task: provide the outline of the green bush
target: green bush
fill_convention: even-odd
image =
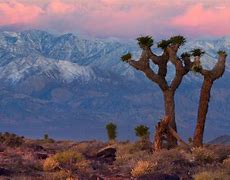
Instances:
[[[109,140],[115,140],[117,135],[116,128],[117,130],[117,126],[115,124],[111,123],[110,123],[106,125],[107,132]]]

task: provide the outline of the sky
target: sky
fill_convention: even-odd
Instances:
[[[30,29],[39,29],[53,31],[62,33],[71,32],[83,34],[95,37],[109,37],[132,38],[142,35],[150,35],[160,37],[165,37],[178,34],[192,37],[209,36],[213,36],[217,37],[230,35],[230,0],[0,0],[0,29],[5,30],[18,31]]]

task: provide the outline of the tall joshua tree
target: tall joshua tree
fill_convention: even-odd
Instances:
[[[196,147],[202,146],[203,142],[204,127],[205,127],[206,116],[208,111],[208,106],[210,98],[210,94],[212,86],[215,80],[219,79],[223,74],[225,70],[225,64],[227,55],[225,51],[220,51],[218,52],[219,56],[218,60],[214,67],[210,70],[203,69],[200,63],[200,58],[204,52],[199,49],[196,49],[192,51],[192,55],[195,57],[196,65],[194,63],[193,69],[198,72],[203,76],[203,82],[202,87],[200,92],[200,96],[198,112],[197,119],[196,127],[194,135],[193,144]]]
[[[138,43],[142,51],[140,58],[137,60],[133,60],[131,54],[129,53],[121,57],[122,60],[130,65],[136,69],[143,72],[147,78],[158,85],[163,93],[165,114],[166,115],[171,117],[170,125],[176,132],[177,126],[176,128],[175,113],[175,107],[174,96],[177,89],[181,83],[183,78],[189,71],[192,65],[188,53],[182,53],[181,58],[177,57],[177,53],[179,48],[186,42],[185,38],[182,36],[174,36],[167,40],[163,40],[157,44],[159,49],[160,47],[163,51],[162,54],[158,56],[152,52],[151,47],[153,45],[154,41],[151,36],[142,37],[137,38]],[[166,81],[167,67],[169,60],[175,67],[176,73],[170,84]],[[170,142],[171,146],[175,146],[177,143],[176,139],[173,136],[169,135],[167,140]],[[155,72],[150,65],[150,61],[156,66],[158,66],[158,72]]]

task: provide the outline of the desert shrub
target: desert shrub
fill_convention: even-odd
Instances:
[[[226,159],[223,161],[223,163],[224,167],[228,170],[229,170],[230,173],[230,157]]]
[[[137,163],[138,161],[142,160],[144,161],[151,160],[152,156],[152,152],[151,154],[149,151],[137,149],[135,144],[131,143],[125,143],[121,144],[116,144],[116,160],[114,164],[124,173],[130,173],[131,169],[133,169]]]
[[[60,180],[65,180],[63,179],[67,180],[69,177],[71,179],[72,178],[69,173],[63,170],[59,170],[61,171],[58,171],[51,173],[46,174],[47,178],[47,179]]]
[[[53,157],[50,157],[48,158],[44,161],[43,168],[44,171],[51,171],[58,167],[59,164],[58,163]]]
[[[151,163],[148,161],[144,161],[140,160],[142,161],[138,161],[134,168],[131,170],[131,175],[134,177],[138,177],[142,175],[150,173],[152,169]]]
[[[106,125],[107,132],[109,140],[115,140],[115,139],[117,135],[117,131],[116,133],[117,126],[115,124],[111,123],[110,123]]]
[[[16,134],[6,132],[4,133],[0,133],[0,143],[1,143],[8,146],[12,147],[16,147],[22,145],[24,142],[24,137],[17,136]]]
[[[191,167],[191,163],[187,160],[185,152],[177,149],[171,149],[169,150],[164,150],[157,152],[155,152],[153,153],[152,162],[154,164],[153,169],[155,172],[161,173],[172,174],[187,173],[187,169]]]
[[[199,147],[197,148],[193,148],[192,150],[192,154],[195,161],[202,163],[210,163],[216,160],[217,159],[216,154],[211,150],[203,147]]]
[[[92,171],[90,161],[88,160],[82,160],[80,161],[79,161],[75,164],[77,169],[81,172],[85,174],[86,174],[87,172],[88,174],[91,169]]]
[[[193,176],[195,180],[228,180],[229,178],[228,174],[227,174],[223,171],[220,170],[216,171],[206,171],[198,173]]]
[[[222,145],[217,145],[219,146],[213,145],[211,145],[207,148],[212,149],[213,153],[214,152],[217,159],[216,159],[217,161],[222,163],[224,159],[225,160],[230,154],[230,147],[229,147]]]
[[[82,155],[79,153],[73,150],[69,150],[61,152],[60,152],[48,158],[44,161],[43,168],[44,171],[64,171],[68,173],[68,177],[72,177],[73,174],[75,170],[78,170],[76,164],[84,159]]]

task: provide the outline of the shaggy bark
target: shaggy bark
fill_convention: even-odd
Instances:
[[[153,147],[153,151],[160,151],[163,147],[163,140],[169,140],[165,138],[166,136],[170,135],[176,139],[177,139],[178,142],[187,148],[189,148],[190,149],[188,144],[183,141],[177,133],[171,126],[170,123],[171,123],[171,119],[170,116],[165,116],[164,119],[159,122],[158,123],[155,128],[154,141]]]
[[[193,140],[193,146],[195,147],[199,147],[203,145],[203,138],[204,130],[205,126],[206,116],[208,112],[208,108],[210,97],[211,89],[214,81],[222,76],[225,70],[226,55],[220,55],[220,56],[216,64],[212,70],[206,70],[202,69],[200,73],[204,76],[204,78],[200,94],[200,97],[198,111],[196,127]]]

